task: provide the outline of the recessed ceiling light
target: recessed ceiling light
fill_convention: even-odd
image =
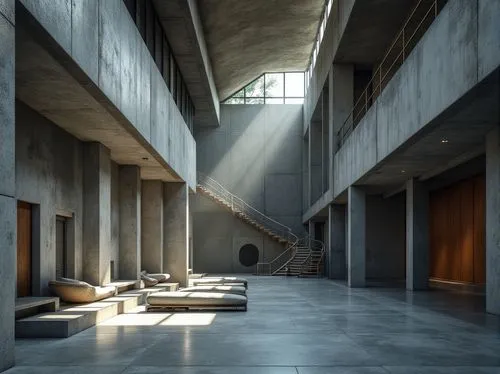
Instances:
[[[447,138],[442,138],[441,140],[441,144],[442,142],[444,144],[449,142]]]
[[[405,170],[401,170],[401,173],[405,173],[406,171]]]

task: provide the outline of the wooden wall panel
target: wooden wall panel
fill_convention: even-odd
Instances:
[[[486,215],[486,184],[485,177],[482,176],[475,179],[474,190],[474,248],[474,283],[483,284],[486,282],[486,253],[485,255],[486,225],[485,221]]]
[[[471,283],[484,283],[485,256],[484,252],[485,230],[485,175],[481,175],[432,192],[430,196],[430,215],[429,219],[430,231],[430,274],[432,278]]]
[[[32,214],[31,205],[27,203],[19,201],[17,205],[17,297],[31,296],[32,248]]]

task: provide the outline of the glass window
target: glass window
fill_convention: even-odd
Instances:
[[[244,97],[244,89],[243,89],[239,91],[232,96],[234,97]]]
[[[146,41],[146,1],[142,0],[138,0],[136,4],[136,24],[139,31],[144,41]]]
[[[285,97],[304,97],[304,73],[285,73]]]
[[[304,102],[304,98],[285,98],[285,104],[303,104]]]
[[[284,99],[282,98],[266,98],[265,101],[266,104],[282,104],[284,103]]]
[[[162,58],[163,64],[163,71],[162,69],[164,79],[168,88],[170,89],[170,55],[169,46],[167,42],[166,38],[164,38],[163,43],[163,54]]]
[[[283,73],[269,73],[265,74],[266,88],[265,92],[267,97],[284,97],[284,78]]]
[[[250,97],[264,97],[264,76],[261,76],[249,84],[245,87],[245,95],[247,98]]]
[[[163,54],[163,30],[159,21],[156,17],[155,24],[155,54],[154,56],[155,62],[158,68],[162,74],[163,64],[162,60]]]
[[[247,97],[245,100],[245,104],[264,104],[264,98],[251,98]]]
[[[170,84],[171,82],[170,89],[171,93],[174,100],[176,99],[177,88],[176,71],[177,70],[175,60],[171,54],[170,63],[170,69],[171,75]]]
[[[227,104],[244,104],[244,98],[241,98],[233,97],[228,99],[224,102]]]
[[[154,43],[155,23],[155,14],[152,3],[151,1],[146,1],[146,44],[150,52],[151,56],[155,57],[154,51],[155,47]]]
[[[266,73],[251,82],[245,87],[234,94],[223,102],[227,104],[273,104],[296,103],[302,103],[305,94],[306,72],[289,72],[285,73],[281,73]],[[285,101],[285,97],[289,99]]]

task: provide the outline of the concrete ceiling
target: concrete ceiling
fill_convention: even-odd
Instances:
[[[335,62],[340,63],[353,63],[362,66],[371,67],[380,61],[403,26],[413,8],[417,2],[416,0],[364,0],[355,2],[335,57]],[[429,1],[425,0],[424,4],[421,8],[427,10]]]
[[[326,0],[197,0],[208,50],[210,56],[216,84],[220,99],[223,100],[258,76],[265,72],[274,71],[304,71],[307,67]]]

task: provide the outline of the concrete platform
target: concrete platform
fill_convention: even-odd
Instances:
[[[51,312],[55,312],[59,311],[60,306],[60,302],[58,297],[23,297],[21,298],[17,298],[15,304],[15,318],[18,319],[23,318],[40,313]]]
[[[170,283],[166,282],[168,283],[159,283],[151,288],[158,288],[167,291],[178,291],[179,289],[179,283],[172,282]]]
[[[66,338],[119,314],[125,313],[145,303],[147,296],[153,293],[164,291],[168,291],[170,286],[156,287],[131,290],[120,293],[116,296],[92,303],[84,304],[75,304],[62,306],[60,311],[54,312],[44,313],[17,320],[15,330],[17,338]]]

